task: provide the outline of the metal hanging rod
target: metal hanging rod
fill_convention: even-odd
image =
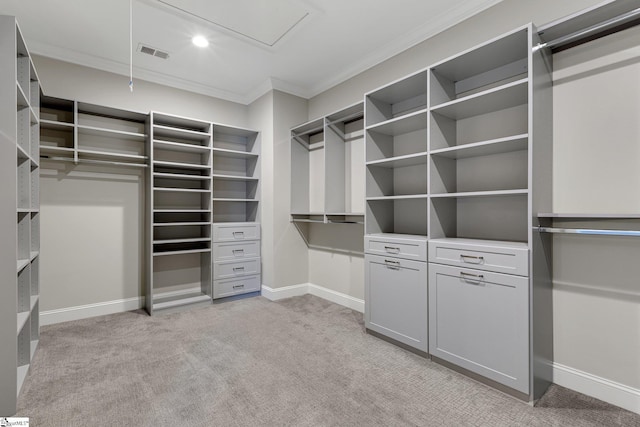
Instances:
[[[600,229],[579,229],[569,228],[547,227],[533,227],[533,229],[539,232],[549,233],[566,234],[598,235],[613,236],[621,236],[640,237],[640,231],[636,230],[622,230]]]
[[[146,168],[149,166],[146,164],[133,163],[110,161],[102,160],[86,159],[82,159],[74,160],[73,158],[61,157],[54,157],[42,156],[43,159],[55,161],[70,162],[75,164],[82,163],[99,164],[103,165],[118,166],[129,167],[142,168]]]
[[[567,44],[573,41],[590,36],[598,32],[607,30],[617,25],[622,25],[640,17],[640,8],[638,8],[613,18],[612,18],[578,31],[538,45],[538,48],[552,48]]]

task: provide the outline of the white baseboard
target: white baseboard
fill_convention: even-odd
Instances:
[[[134,298],[123,299],[97,303],[40,312],[40,326],[49,325],[69,321],[77,320],[104,315],[112,314],[140,309],[145,306],[145,297],[132,297]],[[200,288],[194,288],[155,294],[155,298],[171,297],[200,292]]]
[[[77,320],[98,316],[117,313],[139,309],[144,307],[144,298],[140,297],[123,299],[98,303],[46,311],[40,312],[40,326],[55,324],[68,321]]]
[[[362,313],[364,312],[364,300],[360,299],[310,283],[301,284],[277,288],[272,288],[262,285],[262,295],[268,299],[274,301],[286,298],[310,294],[349,308]]]
[[[304,295],[308,293],[308,283],[301,284],[288,286],[277,288],[272,288],[262,285],[262,290],[261,295],[270,300],[275,301],[291,297]]]
[[[612,404],[627,410],[640,414],[640,390],[575,369],[561,364],[553,363],[553,382],[559,385]]]
[[[346,294],[335,291],[316,285],[309,283],[308,286],[308,293],[346,307],[364,314],[364,308],[365,304],[364,300],[353,297]]]

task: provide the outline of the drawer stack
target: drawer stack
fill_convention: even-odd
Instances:
[[[213,223],[213,299],[260,291],[261,287],[260,228],[259,223]]]
[[[426,353],[428,352],[428,298],[427,275],[427,240],[425,236],[395,234],[374,234],[365,236],[365,327],[369,330]]]
[[[488,241],[474,239],[446,238],[429,240],[429,348],[432,356],[442,359],[523,393],[529,393],[529,346],[528,249],[526,243]]]

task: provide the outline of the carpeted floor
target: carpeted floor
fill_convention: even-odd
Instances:
[[[534,408],[432,362],[364,333],[362,314],[309,295],[273,303],[261,297],[239,300],[183,312],[152,317],[137,311],[42,327],[40,346],[19,400],[19,416],[30,417],[32,426],[286,426],[406,426],[640,426],[640,416],[554,385]]]

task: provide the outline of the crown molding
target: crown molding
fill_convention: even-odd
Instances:
[[[339,73],[314,85],[307,90],[309,98],[316,96],[328,90],[397,55],[477,14],[501,2],[503,0],[472,0],[437,15],[420,27],[401,36],[386,44],[381,46],[373,53]]]

